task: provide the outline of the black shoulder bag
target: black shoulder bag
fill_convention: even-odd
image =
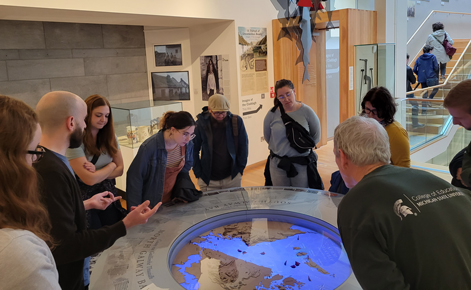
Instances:
[[[285,112],[283,106],[280,104],[279,106],[282,120],[286,128],[286,134],[292,148],[293,148],[300,153],[304,153],[310,150],[316,146],[314,139],[310,134],[304,127],[289,116]]]

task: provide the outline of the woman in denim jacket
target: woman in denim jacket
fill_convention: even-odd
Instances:
[[[162,118],[159,125],[161,129],[158,133],[150,137],[141,145],[137,154],[130,166],[127,172],[127,205],[128,211],[146,200],[150,201],[149,207],[152,207],[162,200],[163,203],[171,201],[171,194],[177,176],[180,171],[185,172],[189,172],[193,164],[193,143],[189,142],[195,137],[194,132],[196,123],[190,113],[183,111],[178,112],[168,111]]]

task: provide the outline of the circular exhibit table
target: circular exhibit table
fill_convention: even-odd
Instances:
[[[336,226],[337,208],[343,195],[316,190],[288,187],[247,187],[207,192],[197,201],[187,204],[164,205],[146,224],[131,229],[111,247],[92,260],[91,290],[113,289],[117,290],[138,289],[154,284],[151,289],[199,289],[203,290],[232,289],[273,289],[277,290],[300,289],[362,289],[353,274]]]

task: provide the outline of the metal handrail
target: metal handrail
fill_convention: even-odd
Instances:
[[[416,35],[425,24],[430,17],[434,14],[436,13],[451,14],[467,15],[471,15],[471,13],[456,12],[448,11],[432,10],[429,14],[424,20],[418,28],[414,33],[408,40],[406,45],[410,45],[409,44]],[[419,48],[419,50],[416,54],[412,59],[416,59],[420,53],[421,51]]]
[[[456,62],[456,63],[452,70],[448,76],[443,83],[438,85],[412,91],[415,92],[413,93],[427,91],[431,89],[438,88],[445,86],[448,82],[457,68],[457,67],[459,63],[462,59],[467,51],[471,44],[471,40],[470,40],[460,56]]]

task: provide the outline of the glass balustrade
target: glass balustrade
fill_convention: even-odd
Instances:
[[[438,140],[447,135],[452,125],[452,118],[449,114],[448,110],[443,107],[443,100],[451,89],[463,80],[471,79],[471,50],[469,40],[460,50],[456,57],[449,62],[446,80],[442,81],[436,86],[421,89],[420,85],[413,91],[408,93],[408,98],[399,100],[399,109],[402,115],[401,121],[409,136],[411,151],[414,151],[427,144]],[[471,140],[471,132],[459,127],[449,145],[445,151],[429,160],[428,163],[447,166],[456,153],[468,145]]]

